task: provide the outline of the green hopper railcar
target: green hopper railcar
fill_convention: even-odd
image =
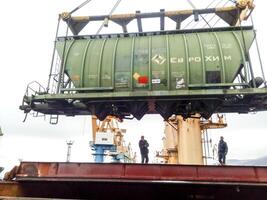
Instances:
[[[20,107],[26,112],[33,110],[46,114],[65,115],[96,115],[101,121],[108,115],[114,115],[121,118],[133,117],[140,119],[147,113],[160,113],[165,120],[173,114],[189,117],[197,112],[203,117],[208,118],[215,112],[236,112],[240,113],[254,111],[266,110],[265,98],[267,93],[266,88],[258,88],[264,80],[254,77],[248,53],[255,37],[255,30],[251,27],[230,27],[224,28],[166,31],[139,33],[58,37],[56,43],[56,49],[61,62],[57,84],[57,91],[53,93],[46,92],[33,96],[25,95],[24,104]]]
[[[203,87],[209,84],[221,86],[223,84],[232,84],[240,70],[242,69],[246,62],[245,56],[253,41],[255,34],[253,30],[248,28],[244,30],[218,31],[180,33],[161,35],[153,35],[111,38],[98,38],[94,39],[86,38],[72,38],[68,40],[64,38],[59,39],[57,43],[57,49],[62,60],[64,53],[64,64],[65,72],[74,84],[76,90],[90,91],[96,88],[100,90],[111,86],[114,92],[127,91],[177,91],[191,88],[195,86]]]

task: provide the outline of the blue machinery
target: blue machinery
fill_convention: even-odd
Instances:
[[[117,149],[115,145],[94,144],[90,147],[92,147],[92,151],[93,150],[96,152],[91,155],[94,155],[94,162],[98,163],[102,163],[104,162],[104,158],[106,154],[105,153],[106,151],[110,151],[115,153]],[[114,156],[112,157],[114,162],[119,162],[119,160],[114,157]]]
[[[98,120],[98,118],[94,116],[92,116],[92,126],[93,140],[90,144],[91,148],[94,152],[92,155],[94,155],[94,161],[98,163],[103,163],[105,160],[105,156],[111,156],[112,160],[112,162],[122,162],[129,163],[134,161],[134,156],[132,155],[132,151],[130,147],[130,145],[126,146],[123,138],[123,134],[127,131],[119,128],[118,123],[122,121],[121,120],[113,116],[108,116],[102,121]]]

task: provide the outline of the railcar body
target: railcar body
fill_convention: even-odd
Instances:
[[[208,118],[215,112],[226,113],[232,112],[239,113],[244,113],[267,110],[267,87],[258,87],[263,83],[263,79],[254,76],[249,56],[249,50],[255,37],[255,31],[252,26],[246,27],[235,27],[204,29],[185,30],[99,35],[58,37],[55,46],[60,62],[58,77],[54,77],[57,84],[56,93],[45,90],[32,95],[26,94],[21,109],[27,112],[32,110],[46,114],[71,116],[78,115],[96,115],[100,120],[104,120],[109,114],[121,118],[135,118],[140,119],[147,113],[159,113],[164,119],[168,119],[172,114],[181,115],[186,118],[199,113],[201,117]]]

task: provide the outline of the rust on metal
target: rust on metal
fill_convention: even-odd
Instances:
[[[36,162],[22,162],[16,176],[16,180],[20,181],[25,180],[33,180],[41,178],[66,178],[75,179],[79,178],[84,179],[109,179],[132,180],[148,180],[155,181],[153,180],[162,181],[168,180],[177,181],[192,181],[215,182],[231,182],[248,183],[246,182],[255,183],[267,183],[267,167],[221,166],[209,166],[187,165],[163,165],[151,164],[147,165],[131,164],[105,163],[107,164],[97,163],[62,163],[54,162],[56,163]]]
[[[204,9],[178,10],[166,11],[162,9],[158,12],[141,13],[139,10],[134,13],[122,14],[107,15],[85,16],[71,16],[70,13],[65,12],[60,15],[62,20],[66,21],[69,27],[74,35],[78,35],[81,30],[90,22],[95,21],[101,21],[110,20],[122,26],[124,33],[127,33],[127,24],[133,20],[136,19],[138,23],[138,28],[139,32],[143,32],[142,27],[141,19],[152,18],[160,18],[161,30],[164,30],[164,18],[167,17],[173,20],[177,23],[176,26],[176,30],[180,29],[181,23],[186,19],[192,15],[205,14],[215,14],[227,23],[232,26],[238,21],[239,15],[244,9],[236,6],[231,6],[227,7],[209,8]]]
[[[4,197],[49,198],[84,199],[106,199],[112,197],[116,197],[116,199],[157,199],[164,194],[164,198],[189,199],[206,199],[223,200],[227,199],[246,200],[264,199],[267,195],[267,167],[251,167],[229,166],[205,166],[183,165],[164,165],[150,164],[146,165],[138,164],[124,164],[116,163],[112,164],[92,163],[62,163],[54,162],[50,163],[40,162],[22,162],[15,176],[15,181],[10,182],[0,181],[0,197]]]
[[[18,196],[24,196],[23,193],[22,189],[17,182],[12,181],[8,181],[2,182],[0,180],[0,199],[2,199],[1,196],[11,197]]]

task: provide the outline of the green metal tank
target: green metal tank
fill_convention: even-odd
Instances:
[[[267,88],[261,86],[263,79],[259,77],[255,77],[249,56],[249,49],[255,37],[255,32],[252,27],[228,27],[226,28],[217,28],[169,31],[98,35],[57,37],[56,48],[61,62],[56,62],[49,78],[47,90],[44,89],[31,95],[32,85],[28,86],[20,109],[27,113],[33,110],[43,114],[72,116],[79,115],[96,115],[98,119],[103,120],[109,115],[115,116],[121,119],[126,118],[130,119],[135,118],[139,120],[146,114],[159,114],[166,120],[173,115],[182,115],[185,119],[196,114],[207,119],[214,113],[247,113],[267,110]]]
[[[95,89],[100,90],[108,88],[112,88],[113,92],[126,91],[140,91],[138,90],[159,91],[184,90],[186,89],[206,87],[211,85],[216,86],[226,86],[232,83],[246,62],[246,53],[249,49],[255,36],[255,33],[252,27],[243,27],[242,29],[238,28],[200,30],[168,32],[163,34],[160,32],[155,33],[119,35],[98,38],[88,37],[82,37],[58,38],[56,46],[59,55],[62,60],[64,54],[64,71],[69,76],[77,90],[90,91]]]

